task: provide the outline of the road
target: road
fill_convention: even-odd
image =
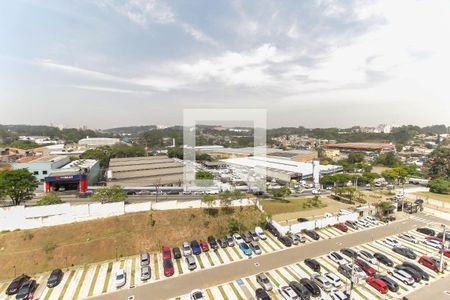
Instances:
[[[368,242],[415,228],[419,226],[423,226],[423,223],[414,219],[403,220],[369,230],[355,233],[328,240],[324,240],[299,247],[289,248],[285,250],[253,258],[245,261],[241,261],[216,267],[211,269],[207,269],[141,286],[132,289],[122,290],[92,298],[97,299],[120,300],[129,298],[128,296],[134,295],[136,300],[149,299],[149,295],[154,299],[166,299],[176,297],[180,295],[188,293],[195,288],[199,288],[203,289],[237,279],[273,269],[282,266],[291,264],[303,260],[308,257],[316,257],[344,247],[350,247]]]

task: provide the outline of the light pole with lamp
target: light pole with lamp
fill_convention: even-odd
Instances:
[[[443,229],[442,243],[441,252],[440,262],[439,269],[440,273],[443,273],[444,254],[445,250],[446,234],[446,228],[445,224],[442,224],[441,226]]]

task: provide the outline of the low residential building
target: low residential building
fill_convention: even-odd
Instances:
[[[12,164],[12,169],[28,169],[40,182],[44,182],[45,178],[53,171],[62,167],[70,162],[69,156],[55,156],[47,155],[49,156],[33,157],[25,157],[19,160]]]

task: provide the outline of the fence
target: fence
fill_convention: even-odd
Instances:
[[[122,215],[128,213],[139,212],[152,210],[167,210],[176,209],[199,208],[206,207],[200,200],[194,200],[190,201],[179,201],[149,202],[126,204],[124,202],[108,203],[97,203],[77,205],[73,205],[66,203],[54,205],[29,207],[21,206],[8,207],[0,209],[0,230],[4,230],[27,229],[58,225]],[[248,206],[256,204],[248,199],[232,200],[230,206]],[[220,207],[220,201],[215,201],[211,207]]]

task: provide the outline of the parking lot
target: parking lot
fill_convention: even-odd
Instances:
[[[145,282],[140,281],[140,270],[139,255],[108,261],[69,268],[64,270],[64,276],[60,284],[56,287],[50,289],[46,287],[46,282],[50,272],[34,276],[38,284],[37,290],[35,294],[35,299],[79,299],[99,295],[117,290],[115,286],[115,274],[118,269],[124,269],[127,275],[126,285],[120,289],[124,289],[145,284],[150,284],[156,281],[167,279],[164,275],[162,264],[162,257],[160,253],[152,253],[150,256],[151,278]],[[199,255],[195,255],[197,266],[196,270],[190,271],[183,257],[174,261],[174,276],[178,276],[221,265],[248,259],[238,247],[234,247],[220,248],[216,251],[203,252]],[[261,240],[257,242],[262,251],[262,255],[286,249],[276,238],[267,232],[267,240]],[[349,232],[345,233],[335,228],[324,228],[316,231],[322,239],[330,239],[357,231],[349,227]],[[0,299],[13,299],[13,297],[7,297],[4,292],[10,282],[4,282],[0,284]],[[316,242],[306,235],[306,244]],[[300,247],[305,244],[301,244],[293,247]],[[375,227],[371,225],[368,229]]]
[[[379,252],[384,254],[390,258],[396,265],[406,261],[415,262],[416,264],[419,257],[424,255],[429,256],[439,257],[438,250],[422,243],[426,235],[420,233],[414,230],[407,232],[415,237],[420,242],[416,244],[394,236],[402,245],[410,248],[418,255],[416,260],[408,259],[392,251],[391,247],[384,243],[383,240],[375,240],[371,242],[351,248],[357,251],[365,250],[371,253]],[[352,294],[352,299],[360,299],[364,300],[373,299],[398,299],[411,292],[424,287],[437,280],[446,276],[450,273],[448,269],[441,275],[421,265],[419,265],[430,277],[430,281],[425,281],[417,282],[410,286],[403,283],[395,279],[399,286],[398,292],[389,292],[385,295],[380,293],[363,280],[358,283],[354,288]],[[254,297],[256,289],[260,287],[256,280],[256,276],[251,276],[243,278],[204,290],[205,296],[209,299],[247,299]],[[294,264],[285,266],[266,272],[265,273],[274,288],[268,294],[274,299],[283,299],[278,290],[279,287],[288,285],[292,281],[298,281],[302,278],[310,278],[313,272],[302,260]],[[315,258],[320,265],[322,273],[329,272],[337,275],[344,284],[338,289],[349,292],[350,280],[337,271],[338,264],[333,261],[325,255]],[[372,266],[379,274],[386,275],[392,268],[379,263]],[[322,290],[322,299],[332,299],[329,294]],[[174,299],[189,299],[189,295],[184,295]],[[346,261],[350,264],[351,260],[348,256],[342,255]],[[450,259],[446,257],[443,259],[450,265]],[[339,251],[338,247],[335,251]]]

